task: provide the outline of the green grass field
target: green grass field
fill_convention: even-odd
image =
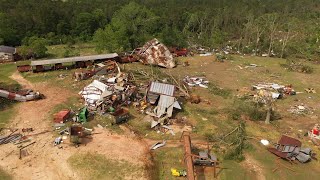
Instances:
[[[77,154],[71,157],[68,161],[71,166],[80,174],[83,179],[91,179],[95,180],[102,179],[112,179],[116,180],[127,179],[136,179],[142,176],[140,169],[143,168],[125,161],[119,161],[108,159],[103,155],[90,153],[86,153],[84,154]]]
[[[0,64],[0,89],[12,90],[16,90],[20,88],[20,85],[15,81],[14,81],[8,77],[12,75],[16,68],[15,64],[11,63],[8,64]],[[14,113],[14,104],[16,104],[16,102],[0,97],[0,128],[3,127],[5,127],[10,118],[12,118]]]

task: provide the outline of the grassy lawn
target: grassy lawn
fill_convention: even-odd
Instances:
[[[9,64],[0,64],[0,89],[2,88],[8,90],[16,90],[20,88],[20,85],[15,81],[9,78],[14,72],[16,69],[16,68],[15,64],[11,63],[7,63]],[[17,102],[0,97],[0,128],[3,127],[5,127],[10,118],[12,118],[14,113],[14,104]]]
[[[80,174],[83,179],[96,179],[94,180],[103,179],[112,179],[116,180],[127,179],[137,179],[142,176],[140,169],[143,168],[125,161],[119,161],[108,159],[103,155],[97,154],[87,153],[85,154],[76,154],[69,158],[68,161],[73,169]]]
[[[81,44],[70,45],[72,46],[68,47],[68,45],[57,45],[49,46],[47,47],[48,51],[48,59],[55,58],[62,58],[70,56],[84,56],[88,55],[101,54],[97,52],[95,48],[95,45],[91,43],[83,43]],[[100,52],[103,53],[108,53],[106,52]]]
[[[175,178],[175,177],[171,175],[171,168],[174,168],[180,170],[184,170],[187,168],[184,166],[184,162],[183,155],[184,157],[183,147],[177,148],[168,148],[164,147],[156,150],[152,152],[153,159],[155,164],[155,167],[152,175],[152,179],[166,180],[181,179],[179,178]]]
[[[11,176],[0,168],[0,179],[3,180],[10,180],[13,178]]]

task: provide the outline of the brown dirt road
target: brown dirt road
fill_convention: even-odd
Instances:
[[[117,160],[125,160],[129,162],[140,166],[144,166],[146,159],[146,145],[132,137],[115,135],[104,129],[96,129],[92,139],[84,146],[77,148],[67,143],[62,144],[62,149],[53,146],[53,141],[56,136],[52,132],[31,136],[33,138],[31,142],[35,141],[36,143],[26,148],[29,155],[19,160],[19,150],[16,145],[8,144],[0,146],[0,166],[13,176],[14,179],[81,179],[81,177],[73,171],[67,161],[69,157],[76,153],[81,153],[90,152],[102,154],[109,158]],[[44,94],[46,98],[42,100],[19,103],[16,107],[16,115],[11,121],[10,127],[19,129],[32,127],[34,131],[32,135],[46,131],[52,131],[51,123],[52,115],[48,112],[57,105],[66,102],[67,98],[73,95],[71,92],[61,88],[51,86],[45,83],[39,83],[33,84],[25,79],[17,72],[10,77],[26,88],[31,88]],[[142,171],[141,179],[147,179],[146,173]]]

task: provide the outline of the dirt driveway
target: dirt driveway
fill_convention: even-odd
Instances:
[[[69,157],[76,153],[89,152],[104,154],[108,158],[119,160],[123,160],[140,165],[145,164],[146,145],[133,137],[114,135],[104,129],[99,129],[95,130],[96,133],[88,144],[79,148],[69,145],[64,145],[62,150],[53,146],[53,141],[55,137],[52,131],[52,115],[48,112],[58,104],[65,103],[68,97],[72,96],[72,93],[64,89],[50,86],[49,84],[41,83],[32,84],[21,76],[17,71],[10,77],[21,84],[25,88],[31,88],[44,94],[47,98],[42,100],[19,103],[16,107],[16,115],[11,121],[10,127],[19,129],[32,127],[35,131],[31,134],[41,133],[47,131],[51,131],[46,133],[31,136],[36,143],[26,148],[29,155],[19,160],[19,150],[16,145],[8,144],[0,146],[0,166],[13,176],[16,179],[82,179],[71,168],[67,162]],[[141,179],[146,179],[146,176],[142,176]]]

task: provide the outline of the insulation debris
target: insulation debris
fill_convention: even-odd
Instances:
[[[209,81],[205,80],[205,77],[192,77],[186,76],[183,80],[187,85],[191,87],[198,86],[204,88],[208,88]]]

